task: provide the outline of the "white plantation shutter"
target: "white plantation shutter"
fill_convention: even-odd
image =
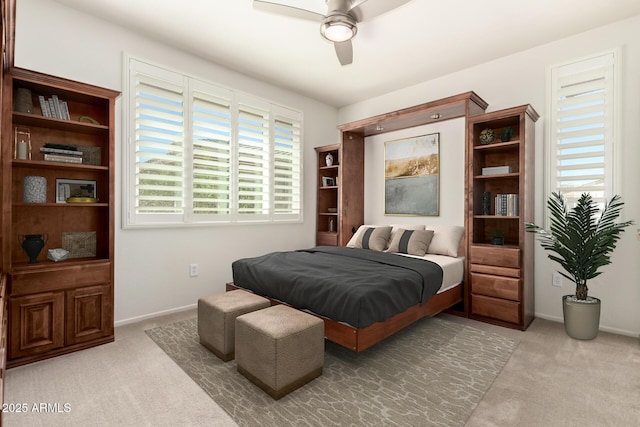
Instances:
[[[231,114],[231,94],[225,97],[213,95],[205,90],[193,90],[192,101],[192,139],[193,143],[192,158],[193,165],[192,172],[192,206],[193,214],[199,216],[208,216],[214,220],[227,219],[231,213],[231,180],[232,172],[231,165],[232,161],[231,154],[232,129]]]
[[[270,203],[270,155],[269,110],[266,106],[262,108],[250,106],[240,103],[238,109],[237,179],[238,197],[237,204],[238,214],[245,219],[266,219],[269,213]]]
[[[549,153],[550,191],[561,192],[566,198],[571,208],[583,192],[589,192],[595,201],[604,206],[604,202],[613,195],[613,158],[616,94],[616,52],[612,51],[602,55],[552,68],[551,72],[550,147]]]
[[[302,221],[302,113],[254,97],[221,87],[127,57],[127,66],[128,110],[125,118],[129,147],[125,155],[125,227],[247,222]]]
[[[279,219],[295,218],[301,214],[301,125],[300,114],[293,111],[277,107],[274,111],[273,117],[274,149],[274,174],[273,179],[274,187],[273,196],[274,194],[273,209],[274,215]]]
[[[173,216],[182,216],[184,208],[184,117],[182,77],[169,73],[153,76],[146,73],[146,67],[142,66],[136,69],[131,79],[132,104],[134,115],[134,129],[133,136],[134,160],[135,215],[145,214],[160,217],[164,221]]]

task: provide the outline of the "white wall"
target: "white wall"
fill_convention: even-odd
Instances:
[[[536,222],[542,224],[545,205],[544,182],[544,165],[545,123],[548,117],[545,81],[546,67],[616,47],[622,47],[622,97],[621,126],[617,149],[622,157],[617,172],[622,179],[618,192],[625,202],[624,217],[636,221],[636,226],[629,228],[623,236],[612,258],[613,264],[604,268],[604,274],[589,282],[590,294],[602,298],[601,330],[636,336],[640,333],[640,242],[635,230],[640,226],[640,195],[637,190],[640,179],[640,169],[637,165],[640,154],[640,15],[626,20],[503,58],[382,96],[342,108],[339,112],[339,123],[346,123],[460,93],[473,90],[490,104],[487,112],[529,103],[542,115],[536,126]],[[535,316],[562,321],[561,295],[574,293],[574,289],[566,279],[562,288],[551,287],[552,274],[558,267],[548,259],[542,249],[536,244],[535,263]],[[367,195],[375,195],[365,199],[365,219],[382,220],[382,207],[375,194],[383,193],[382,166],[375,166],[367,172]],[[376,154],[367,153],[367,161],[380,162],[379,147],[374,147]],[[449,167],[443,158],[441,169],[460,168],[463,161],[462,157]],[[416,129],[411,134],[419,135],[423,131]]]
[[[158,43],[154,41],[48,0],[20,0],[17,5],[15,65],[21,67],[122,91],[122,53],[126,52],[201,78],[286,105],[304,111],[304,160],[305,178],[304,223],[292,225],[219,226],[183,229],[121,230],[122,162],[121,108],[122,96],[117,103],[117,120],[116,153],[118,177],[116,185],[115,320],[119,324],[158,313],[175,310],[195,304],[199,296],[224,291],[224,284],[231,280],[231,263],[237,259],[279,250],[289,250],[312,246],[315,242],[315,154],[313,147],[337,142],[339,138],[335,108],[247,77]],[[200,277],[188,278],[189,263],[199,263]]]

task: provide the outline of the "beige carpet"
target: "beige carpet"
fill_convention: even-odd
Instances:
[[[234,360],[225,364],[199,344],[195,318],[146,330],[147,334],[219,405],[241,426],[268,425],[412,425],[463,426],[518,344],[518,341],[457,323],[435,318],[424,319],[363,353],[357,354],[327,341],[323,375],[278,401],[273,400],[261,390],[237,373]]]

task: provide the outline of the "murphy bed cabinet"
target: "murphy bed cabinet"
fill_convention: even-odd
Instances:
[[[364,222],[364,138],[360,135],[347,134],[343,135],[342,143],[315,148],[318,157],[317,190],[316,245],[345,246],[359,226]],[[328,161],[328,154],[332,160]]]
[[[539,116],[529,104],[474,116],[468,119],[467,167],[468,191],[469,260],[470,284],[467,297],[470,302],[469,318],[518,329],[525,330],[534,318],[534,236],[524,231],[524,223],[534,221],[534,161],[535,123]],[[491,241],[496,237],[503,238],[503,243]],[[512,128],[512,135],[506,135],[505,128]],[[501,141],[501,133],[506,137]]]
[[[16,366],[109,342],[114,340],[113,304],[114,252],[114,133],[115,100],[119,92],[21,69],[10,69],[4,77],[2,115],[2,270],[7,274],[9,327],[8,366]],[[82,153],[82,163],[67,163],[64,156],[56,160],[40,151],[44,144],[59,144],[76,146]],[[23,198],[23,184],[26,176],[44,177],[46,181],[46,200],[34,202]],[[44,116],[41,107],[41,96],[46,100],[55,96],[67,104],[69,117],[65,119]],[[41,235],[46,242],[35,263],[30,263],[22,244],[26,235]],[[68,200],[67,185],[58,185],[57,179],[69,180],[94,190],[94,196]],[[71,258],[56,262],[48,259],[48,249],[63,248],[70,249]],[[32,109],[15,108],[18,89],[31,95]],[[16,138],[29,144],[26,158],[16,147]]]

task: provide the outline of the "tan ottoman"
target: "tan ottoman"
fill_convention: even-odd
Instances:
[[[266,309],[239,316],[236,320],[236,361],[238,371],[277,400],[322,374],[324,359],[324,322],[319,318],[284,305],[277,305]]]
[[[198,310],[197,321],[200,343],[225,362],[234,358],[235,340],[235,323],[236,317],[253,311],[262,309],[270,306],[270,300],[243,290],[234,290],[221,294],[212,295],[198,299]]]

